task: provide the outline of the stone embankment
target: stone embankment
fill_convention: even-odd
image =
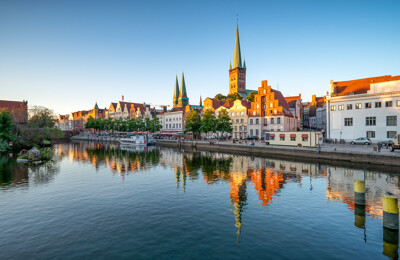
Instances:
[[[78,134],[80,135],[73,136],[69,139],[71,140],[75,140],[90,141],[109,142],[119,142],[119,137],[111,136],[106,136],[87,134]]]
[[[400,152],[389,152],[385,149],[380,152],[374,150],[372,146],[337,146],[323,145],[319,153],[317,148],[278,146],[267,145],[260,143],[256,143],[255,145],[245,144],[240,144],[229,142],[218,142],[211,144],[207,141],[191,141],[169,140],[157,140],[157,145],[162,146],[175,147],[189,149],[194,149],[211,151],[256,156],[280,157],[313,161],[318,160],[320,161],[331,162],[335,161],[342,162],[394,166],[400,166]]]

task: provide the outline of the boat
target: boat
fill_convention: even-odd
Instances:
[[[150,137],[147,133],[146,135],[134,135],[128,138],[122,138],[119,140],[122,145],[126,145],[143,146],[151,146],[155,145],[155,141],[151,135]]]
[[[134,135],[128,138],[122,138],[118,141],[123,145],[129,145],[142,146],[146,146],[148,145],[147,138],[145,136],[141,135]]]

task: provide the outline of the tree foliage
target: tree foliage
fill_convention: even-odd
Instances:
[[[217,94],[214,98],[214,99],[221,100],[226,100],[227,97],[221,94]]]
[[[217,128],[217,121],[213,111],[209,110],[206,110],[203,115],[201,121],[201,132],[205,133],[212,132],[216,132]]]
[[[218,115],[217,122],[217,131],[223,133],[232,133],[233,131],[232,123],[227,110],[226,109],[222,109],[219,113]]]
[[[11,134],[12,129],[13,131],[13,126],[12,124],[11,117],[10,113],[6,111],[2,111],[1,113],[0,111],[0,140],[2,140],[7,142],[12,140],[13,138],[13,136]]]
[[[199,115],[195,110],[191,109],[188,114],[186,118],[185,125],[185,133],[190,132],[191,132],[194,134],[199,134],[201,131],[201,120]]]
[[[250,92],[248,96],[247,95],[246,100],[248,100],[250,102],[254,102],[254,95],[258,93],[254,91],[253,91],[251,92]]]
[[[240,94],[236,92],[236,93],[228,95],[226,99],[226,100],[230,101],[234,101],[238,99],[243,100],[243,98]]]
[[[147,118],[146,117],[144,121],[140,116],[139,118],[125,119],[121,118],[115,119],[102,119],[100,118],[94,119],[91,115],[87,120],[85,127],[86,129],[103,130],[112,130],[124,132],[129,131],[129,132],[134,131],[145,131],[156,132],[162,130],[162,125],[161,125],[158,117],[151,118]]]
[[[39,106],[35,106],[29,110],[29,118],[28,122],[31,127],[42,128],[53,127],[57,119],[55,113],[51,110],[45,107]]]

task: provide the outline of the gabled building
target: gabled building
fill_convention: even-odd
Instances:
[[[238,138],[243,139],[247,137],[248,137],[248,110],[249,110],[251,106],[250,102],[249,102],[245,100],[240,100],[238,99],[233,102],[232,106],[228,108],[226,106],[222,106],[219,108],[223,109],[227,108],[228,113],[232,121],[233,133],[233,138]]]
[[[203,104],[204,104],[203,107],[202,112],[203,114],[206,110],[210,110],[214,112],[226,102],[225,100],[219,100],[212,98],[207,97],[204,101]]]
[[[285,97],[285,99],[289,106],[289,110],[297,120],[298,124],[297,127],[299,130],[302,129],[302,103],[301,94],[297,95],[299,96],[293,96]]]
[[[306,128],[316,130],[317,128],[317,123],[316,125],[317,120],[316,115],[317,117],[317,110],[318,108],[322,108],[325,103],[325,96],[323,97],[318,97],[314,94],[312,97],[311,103],[310,101],[305,107],[304,105],[303,120],[303,127]]]
[[[254,102],[251,103],[251,107],[249,110],[249,136],[256,136],[260,138],[264,137],[265,132],[274,131],[296,131],[298,124],[297,119],[290,110],[290,107],[286,100],[280,91],[270,88],[266,80],[261,82],[261,87],[258,88],[258,92],[254,96]]]

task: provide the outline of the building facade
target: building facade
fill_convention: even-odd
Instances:
[[[331,139],[343,139],[347,141],[360,137],[369,137],[373,143],[393,138],[396,134],[400,133],[400,127],[398,122],[398,118],[400,114],[400,76],[383,76],[378,77],[339,82],[331,82],[331,89],[330,94],[327,98],[327,137]]]
[[[11,117],[12,123],[18,125],[26,125],[28,122],[28,101],[16,101],[0,100],[0,112],[5,111],[9,112]]]

